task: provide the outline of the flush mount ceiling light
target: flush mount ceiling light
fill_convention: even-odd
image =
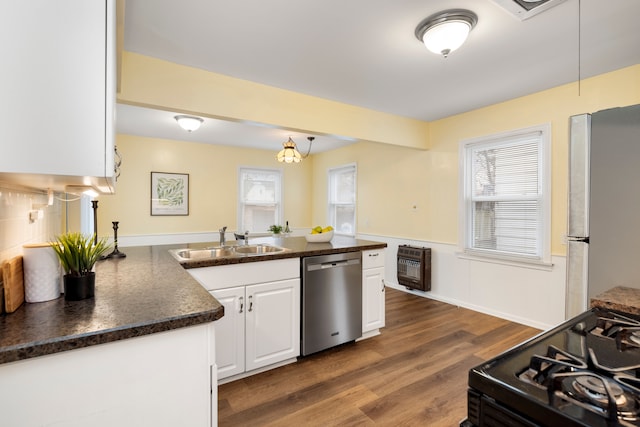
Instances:
[[[195,131],[200,127],[203,122],[202,118],[192,116],[184,115],[178,115],[174,117],[178,123],[180,127],[189,132]]]
[[[437,54],[442,54],[445,58],[452,52],[459,48],[465,41],[477,22],[477,16],[471,11],[459,9],[454,9],[438,13],[427,18],[418,25],[415,31],[415,36],[424,43],[428,50]]]
[[[283,149],[277,154],[276,158],[279,162],[290,163],[299,163],[302,159],[306,158],[310,154],[311,148],[312,143],[315,137],[306,137],[309,141],[309,149],[305,155],[301,155],[297,149],[295,142],[289,136],[288,140],[283,143]]]

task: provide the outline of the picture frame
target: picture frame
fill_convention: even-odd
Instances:
[[[180,173],[158,172],[151,172],[150,212],[151,216],[184,216],[189,215],[189,174]]]

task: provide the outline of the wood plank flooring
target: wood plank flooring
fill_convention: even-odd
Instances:
[[[301,359],[296,363],[219,386],[219,426],[457,426],[466,415],[466,394],[468,369],[537,334],[539,330],[429,299],[388,288],[386,294],[386,326],[377,337],[327,350]]]

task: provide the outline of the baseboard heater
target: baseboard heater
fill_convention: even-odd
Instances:
[[[431,248],[408,246],[410,245],[399,245],[397,255],[397,277],[398,283],[410,289],[414,289],[424,291],[431,291]]]

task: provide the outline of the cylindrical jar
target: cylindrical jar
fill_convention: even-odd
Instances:
[[[60,297],[62,272],[59,260],[55,252],[50,243],[23,244],[23,262],[25,294],[25,300],[30,303],[48,301]]]

